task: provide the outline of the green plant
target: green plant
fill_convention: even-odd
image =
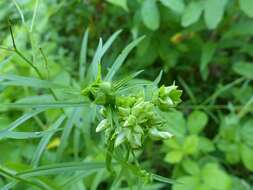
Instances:
[[[0,1],[0,153],[0,186],[17,189],[66,189],[70,190],[101,189],[161,189],[188,188],[184,185],[176,182],[186,178],[186,184],[195,188],[213,189],[213,181],[217,181],[217,189],[236,190],[252,190],[252,144],[250,140],[252,136],[252,64],[252,4],[250,0],[213,1],[195,0],[101,0],[83,1],[29,0]],[[166,96],[166,88],[175,80],[180,89],[184,90],[182,97],[183,101],[175,108],[166,109],[171,102]],[[15,38],[16,50],[12,47],[12,37],[9,30],[9,18],[12,22],[12,31]],[[161,120],[158,127],[148,130],[150,118],[154,121]],[[173,137],[166,140],[159,140],[148,134],[165,137],[173,133]],[[98,37],[108,39],[104,44],[102,39],[96,49]],[[114,110],[113,121],[106,126],[111,117],[110,110]],[[145,112],[136,113],[139,107],[145,107]],[[124,45],[134,39],[138,38],[125,49]],[[40,74],[33,69],[30,64],[34,65]],[[131,118],[125,117],[126,113],[131,113]],[[110,144],[109,138],[116,142]],[[101,76],[99,72],[99,65],[101,65]],[[129,52],[136,46],[136,51]],[[164,88],[157,85],[164,84]],[[114,129],[118,125],[120,130]],[[117,31],[121,27],[123,31]],[[146,37],[138,39],[142,35]],[[163,69],[163,75],[159,74]]]
[[[33,68],[40,79],[10,75],[1,76],[1,79],[12,85],[22,85],[34,86],[42,88],[47,88],[51,96],[51,101],[42,104],[34,103],[30,103],[30,99],[20,101],[23,103],[6,104],[3,106],[10,107],[15,106],[23,108],[34,108],[36,110],[22,116],[9,126],[0,131],[0,135],[1,139],[11,138],[18,139],[42,138],[32,159],[32,165],[36,167],[39,164],[42,154],[54,133],[61,131],[60,127],[65,119],[66,121],[65,127],[62,130],[59,147],[56,152],[56,161],[61,161],[64,149],[68,146],[67,141],[74,127],[82,127],[78,120],[85,120],[81,114],[83,108],[76,108],[69,110],[65,109],[66,104],[71,107],[75,107],[75,104],[92,109],[95,114],[97,108],[90,105],[86,102],[74,103],[66,100],[74,96],[81,100],[83,95],[98,106],[102,106],[101,111],[102,116],[105,117],[98,125],[96,129],[97,133],[105,128],[107,136],[106,141],[107,146],[106,157],[106,165],[108,170],[114,175],[116,175],[112,168],[118,163],[122,168],[121,172],[117,173],[120,178],[124,169],[127,169],[135,175],[148,181],[154,178],[159,181],[171,183],[169,179],[148,172],[140,167],[134,153],[134,149],[140,147],[147,136],[158,139],[166,139],[172,137],[172,134],[168,132],[168,128],[163,129],[164,125],[159,114],[162,110],[168,111],[176,106],[181,101],[180,97],[182,93],[174,84],[168,87],[163,86],[157,89],[158,78],[154,83],[146,81],[134,84],[134,79],[140,72],[134,74],[114,82],[112,79],[126,58],[129,53],[143,38],[143,37],[137,39],[127,46],[118,57],[103,81],[101,74],[101,59],[103,55],[109,48],[113,42],[120,33],[120,31],[113,34],[103,46],[101,39],[90,67],[86,70],[86,65],[80,61],[80,68],[79,77],[81,81],[86,81],[86,87],[80,92],[77,87],[78,83],[71,87],[50,82],[46,80],[41,72],[17,47],[11,25],[10,32],[13,44],[13,52]],[[17,132],[13,131],[24,122],[32,117],[53,107],[62,109],[55,116],[56,120],[52,127],[42,132]],[[9,183],[5,187],[14,187],[20,182],[33,185],[43,189],[49,189],[48,183],[40,181],[34,182],[21,173],[13,174],[3,167],[1,171],[4,175],[14,179],[14,182]],[[114,155],[114,147],[121,145],[125,140],[125,150],[119,150],[122,154]],[[83,41],[83,52],[87,52],[88,31],[86,31]],[[72,91],[72,94],[59,97],[57,93],[58,90],[67,91]],[[90,169],[96,170],[102,167],[103,163],[99,163]],[[132,90],[138,88],[143,89],[143,93],[133,93]],[[133,155],[136,165],[132,165],[129,151]],[[31,173],[39,171],[40,167],[26,172]],[[44,60],[47,64],[46,58],[41,50]],[[67,167],[71,167],[71,163],[65,163]],[[48,167],[50,168],[59,167],[56,165]],[[50,173],[50,169],[46,169],[46,173]],[[40,96],[32,98],[39,100]],[[41,122],[39,118],[37,116],[37,122]],[[113,164],[112,159],[118,161]],[[64,165],[58,169],[63,170]],[[81,55],[83,59],[87,55]],[[80,134],[75,137],[80,138]],[[43,173],[38,173],[38,175],[43,175]],[[127,154],[126,158],[122,155]],[[79,163],[72,163],[78,165]]]

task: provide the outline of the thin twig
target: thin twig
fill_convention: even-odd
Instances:
[[[43,76],[42,75],[36,66],[23,55],[17,48],[14,37],[12,29],[11,23],[9,20],[9,28],[11,36],[13,47],[15,52],[25,61],[32,67],[40,78],[43,79]]]
[[[42,49],[43,48],[39,48],[40,52],[41,53],[44,60],[46,71],[47,69],[47,76],[48,80],[50,76],[50,72],[48,66],[48,62],[47,58],[44,53]]]

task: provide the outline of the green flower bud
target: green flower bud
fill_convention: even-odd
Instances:
[[[122,131],[118,134],[117,135],[115,141],[115,147],[119,146],[121,144],[125,141],[126,137],[124,131]]]
[[[119,115],[119,116],[124,117],[128,117],[130,114],[130,108],[118,107]]]
[[[102,91],[106,94],[111,94],[113,92],[113,88],[111,83],[110,82],[102,81],[99,85],[99,87],[101,90]]]
[[[142,102],[139,102],[133,106],[132,111],[133,114],[137,116],[139,116],[141,114],[146,113],[151,111],[153,107],[153,104],[149,102],[145,101],[140,101]]]
[[[100,114],[104,117],[106,117],[106,110],[103,106],[99,111]]]
[[[124,122],[123,126],[125,127],[132,126],[136,125],[136,122],[137,118],[133,115],[129,115],[129,116],[125,122]]]
[[[98,132],[102,131],[107,128],[109,127],[109,123],[107,119],[103,119],[98,125],[96,128],[96,132]]]
[[[95,81],[94,83],[83,90],[82,93],[83,95],[88,97],[90,100],[90,101],[94,102],[98,105],[103,105],[114,104],[115,102],[115,95],[114,90],[110,82],[100,81]]]
[[[177,86],[173,84],[173,85],[166,87],[164,85],[160,87],[158,91],[155,94],[154,92],[153,101],[161,110],[167,110],[172,107],[174,107],[181,102],[181,100],[180,98],[182,94],[182,91],[177,89],[179,87]]]
[[[165,131],[160,131],[156,128],[152,128],[150,129],[149,130],[149,134],[151,138],[158,139],[168,139],[174,136],[170,133]]]
[[[135,125],[133,129],[135,133],[144,134],[144,132],[141,126],[137,125],[136,126]]]
[[[132,107],[136,101],[136,97],[128,96],[117,96],[116,99],[116,105],[119,107],[126,107],[124,108],[128,107]]]
[[[98,105],[103,105],[107,104],[107,98],[106,94],[100,91],[98,91],[95,96],[96,96],[94,102]]]
[[[134,149],[135,148],[141,147],[142,143],[141,144],[142,135],[138,133],[134,133],[132,136],[132,141],[130,143]]]

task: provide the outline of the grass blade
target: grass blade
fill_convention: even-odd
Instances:
[[[52,134],[48,134],[48,135],[43,137],[40,142],[35,152],[31,162],[32,166],[37,166],[39,162],[40,158],[48,143],[54,134],[55,133],[50,133]],[[66,117],[65,116],[61,116],[52,126],[50,129],[58,129],[58,127],[62,124]]]
[[[80,108],[76,108],[75,110],[74,108],[71,115],[68,119],[66,125],[64,128],[61,138],[59,147],[58,147],[56,156],[56,160],[59,161],[62,156],[63,152],[66,147],[68,143],[68,139],[70,135],[70,134],[75,122],[79,115],[78,113],[80,113]]]
[[[7,131],[4,136],[4,138],[15,139],[24,139],[39,138],[53,134],[58,131],[60,130],[54,129],[55,130],[50,130],[39,132],[19,132]],[[0,140],[2,139],[0,136]]]
[[[54,88],[52,89],[58,88],[62,88],[68,90],[73,90],[73,89],[67,86],[66,86],[59,84],[53,83],[45,80],[41,80],[36,78],[30,77],[19,76],[15,75],[11,75],[7,74],[8,75],[2,75],[0,76],[0,80],[2,85],[11,86],[25,86],[39,88]]]
[[[104,45],[102,49],[101,55],[103,56],[111,46],[112,44],[122,31],[123,30],[119,30],[117,31],[109,37],[109,38]]]
[[[44,176],[51,175],[55,175],[64,173],[68,172],[87,171],[104,169],[105,167],[105,163],[103,162],[70,162],[66,163],[61,163],[53,164],[45,166],[42,166],[35,169],[33,169],[18,173],[17,176],[26,177]]]
[[[151,175],[154,180],[164,183],[170,184],[181,183],[177,181],[172,179],[168,178],[155,174],[152,173]]]
[[[25,20],[24,15],[19,5],[16,0],[12,0],[15,5],[15,6],[17,9],[19,13],[23,24],[25,24]]]
[[[90,82],[96,79],[98,72],[99,65],[101,61],[102,55],[102,49],[103,43],[101,38],[100,37],[99,43],[94,56],[90,67],[89,69],[88,76],[88,81]]]
[[[5,137],[6,134],[11,131],[15,129],[22,124],[34,116],[37,115],[45,110],[46,109],[38,109],[36,110],[35,110],[31,112],[25,114],[19,118],[9,125],[10,126],[4,129],[5,130],[0,131],[0,139],[4,137]]]
[[[79,63],[79,78],[81,82],[83,81],[85,73],[86,67],[87,55],[87,51],[88,39],[89,33],[88,29],[87,29],[84,34],[83,38],[82,43],[80,54]]]
[[[34,31],[33,30],[34,23],[36,18],[37,13],[39,4],[39,0],[36,0],[35,5],[35,6],[34,10],[31,24],[30,28],[30,32]]]
[[[136,47],[144,38],[144,36],[143,36],[139,38],[138,38],[130,43],[126,48],[125,47],[119,56],[118,56],[110,69],[105,78],[105,80],[110,81],[111,81],[114,76],[121,66],[127,57],[128,55],[134,47]]]
[[[10,103],[2,104],[1,106],[5,108],[15,108],[19,109],[32,108],[37,108],[52,109],[65,108],[78,107],[82,107],[90,103],[87,101],[88,102],[83,101],[84,102],[57,102],[39,103]]]

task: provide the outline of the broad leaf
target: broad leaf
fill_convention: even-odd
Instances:
[[[128,11],[127,0],[106,0],[109,2],[112,4],[113,4],[122,8],[127,11]]]
[[[144,25],[151,30],[157,30],[159,28],[160,22],[160,15],[156,2],[156,0],[145,0],[142,5],[141,10],[141,14]]]
[[[208,73],[208,65],[212,59],[214,55],[216,48],[217,45],[215,43],[211,42],[207,42],[203,47],[201,56],[200,67],[200,72],[203,79],[207,79]]]
[[[236,73],[241,75],[247,78],[252,79],[253,79],[253,63],[245,62],[239,62],[237,64],[236,62],[233,66],[233,69]]]
[[[226,0],[207,0],[205,1],[204,10],[204,16],[206,24],[209,29],[213,29],[216,28],[219,23],[222,19],[223,17],[224,11]]]
[[[192,2],[188,4],[183,13],[181,23],[183,27],[186,27],[191,25],[197,22],[199,19],[203,10],[203,5],[201,1],[192,1]]]
[[[202,131],[205,126],[206,125],[208,121],[208,117],[207,116],[204,112],[196,110],[197,111],[194,111],[189,115],[188,120],[188,128],[190,132],[190,133],[195,134],[196,134]]]
[[[182,13],[184,11],[185,5],[183,0],[160,0],[163,5],[178,13]]]
[[[253,1],[251,0],[239,0],[241,10],[250,17],[252,17],[253,19]]]
[[[246,168],[252,172],[253,172],[253,149],[246,145],[242,145],[241,148],[241,155],[242,161]]]

